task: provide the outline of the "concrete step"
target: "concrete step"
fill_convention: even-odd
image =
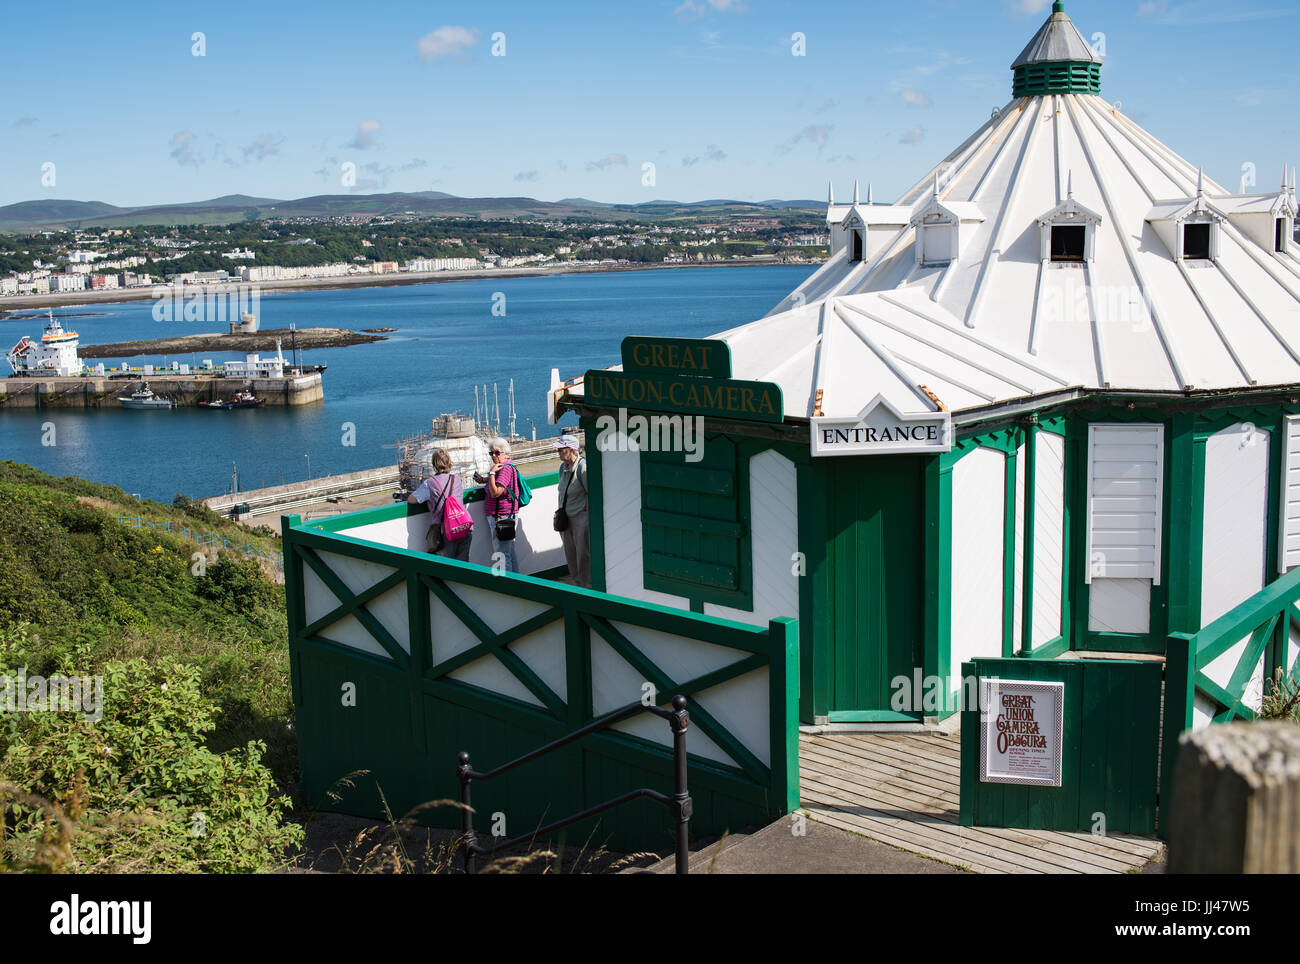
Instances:
[[[942,874],[963,872],[959,868],[880,843],[817,821],[801,813],[802,821],[789,814],[751,835],[729,836],[693,851],[689,857],[690,874]],[[675,872],[675,861],[671,858],[637,872],[671,874]]]

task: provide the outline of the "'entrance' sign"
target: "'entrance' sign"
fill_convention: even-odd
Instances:
[[[1062,785],[1063,718],[1064,683],[998,679],[981,679],[980,750],[980,781],[985,782],[1058,787]]]
[[[856,418],[814,417],[811,421],[811,452],[814,457],[849,455],[899,454],[949,451],[952,447],[950,413],[945,412],[902,414],[881,395],[877,395]]]

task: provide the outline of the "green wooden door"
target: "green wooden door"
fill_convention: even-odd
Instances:
[[[829,587],[830,670],[829,717],[832,722],[861,722],[919,719],[922,713],[891,710],[891,680],[901,676],[911,681],[914,669],[922,665],[922,646],[924,484],[920,457],[828,459],[826,516]]]

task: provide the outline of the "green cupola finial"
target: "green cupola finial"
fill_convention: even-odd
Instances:
[[[1062,93],[1099,94],[1101,59],[1065,13],[1063,0],[1054,0],[1051,15],[1013,64],[1013,96],[1023,97]]]

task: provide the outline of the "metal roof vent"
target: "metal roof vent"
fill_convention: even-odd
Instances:
[[[1055,0],[1051,15],[1013,64],[1013,97],[1027,97],[1063,93],[1100,94],[1101,59],[1065,13],[1063,0]]]

